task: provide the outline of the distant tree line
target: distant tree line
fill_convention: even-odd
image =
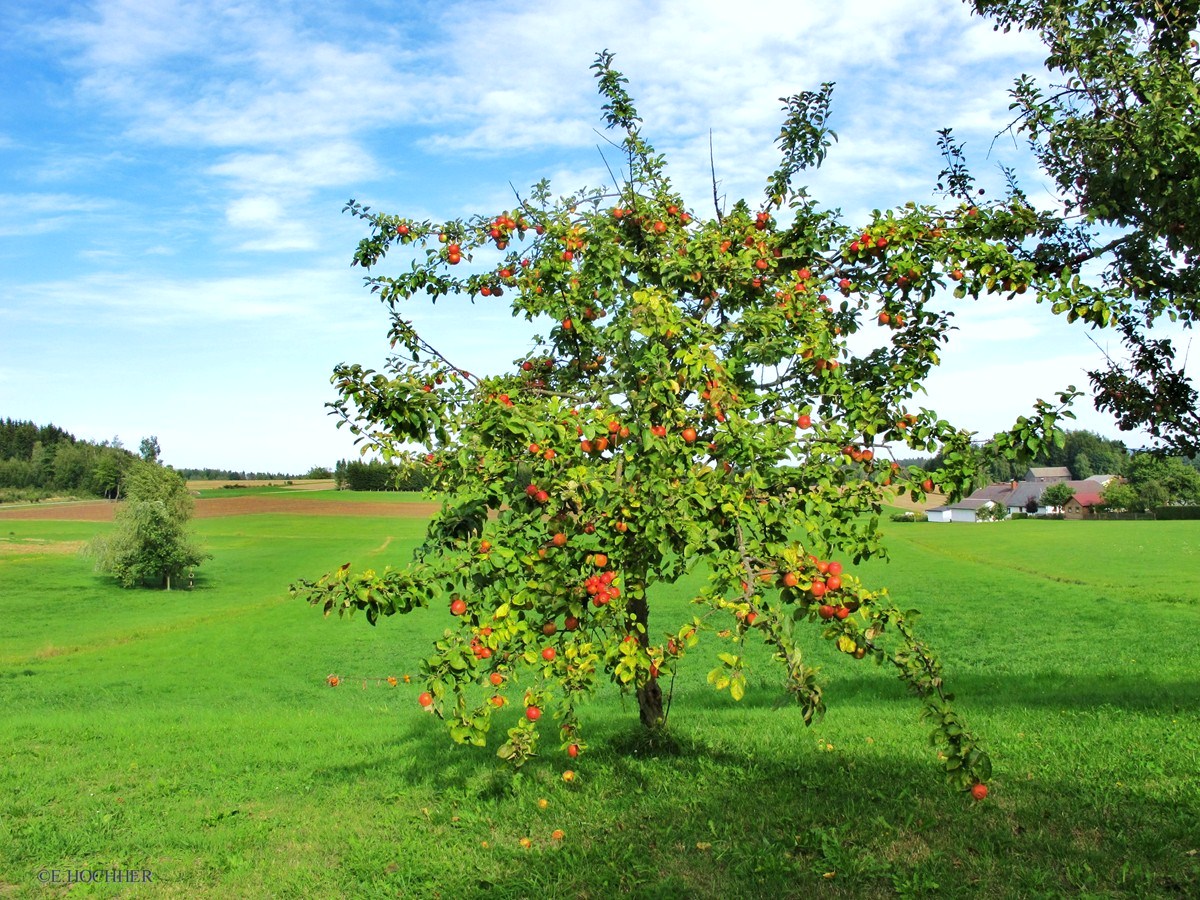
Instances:
[[[401,456],[390,462],[375,459],[367,461],[355,460],[339,460],[335,466],[333,473],[336,488],[340,490],[371,491],[423,491],[433,484],[436,470],[420,456]]]
[[[100,496],[114,498],[120,496],[123,479],[137,456],[123,447],[118,439],[98,443],[82,440],[54,425],[39,426],[32,422],[6,418],[0,421],[0,488],[6,496],[36,498],[57,493]]]
[[[331,477],[328,475],[313,475],[301,476],[283,473],[260,472],[211,468],[195,468],[179,467],[174,469],[186,480],[220,481],[283,480],[307,477]]]

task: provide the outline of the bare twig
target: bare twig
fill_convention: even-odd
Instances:
[[[720,203],[718,192],[718,183],[715,172],[715,164],[713,144],[713,133],[710,127],[709,141],[710,145],[710,167],[713,189],[713,199],[716,217],[719,224],[723,222],[723,214]]]

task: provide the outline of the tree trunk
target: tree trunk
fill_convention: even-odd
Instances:
[[[664,725],[663,714],[663,701],[661,688],[656,677],[637,689],[640,718],[644,727],[649,730],[654,730]]]
[[[654,730],[664,725],[662,691],[657,678],[650,678],[647,682],[636,689],[641,723],[647,730]],[[635,632],[640,645],[644,648],[649,645],[648,618],[648,604],[643,583],[633,594],[628,608],[635,624],[639,624],[643,627]],[[633,587],[627,583],[627,589]]]

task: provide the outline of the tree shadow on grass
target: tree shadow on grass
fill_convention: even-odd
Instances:
[[[860,746],[823,754],[805,740],[786,747],[730,746],[701,728],[674,731],[655,744],[611,718],[601,725],[573,783],[562,782],[563,763],[536,759],[517,777],[500,768],[489,750],[447,747],[444,732],[415,723],[387,747],[363,746],[356,761],[317,770],[316,778],[333,782],[357,779],[391,786],[400,804],[410,795],[469,819],[452,837],[463,846],[463,871],[438,870],[432,861],[406,859],[401,873],[387,873],[394,860],[382,849],[376,863],[382,884],[436,883],[446,896],[715,897],[889,896],[895,894],[976,897],[1049,896],[1085,893],[1194,897],[1200,890],[1200,838],[1194,830],[1200,799],[1195,788],[1180,791],[1174,804],[1132,786],[1071,779],[1028,781],[998,775],[991,797],[980,804],[947,787],[936,764]],[[538,797],[549,797],[552,812],[540,813],[534,808]],[[567,833],[560,843],[548,836],[554,826]],[[533,847],[521,849],[518,838],[530,834]]]

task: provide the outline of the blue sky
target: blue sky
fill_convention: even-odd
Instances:
[[[811,183],[814,196],[856,220],[873,208],[929,199],[940,165],[935,132],[953,126],[981,175],[997,184],[996,163],[1016,165],[1035,198],[1046,182],[1011,138],[991,140],[1010,120],[1007,92],[1019,71],[1040,71],[1044,49],[1028,35],[996,33],[958,0],[898,0],[870,5],[821,2],[528,2],[517,6],[478,2],[259,2],[255,0],[85,0],[73,3],[6,1],[0,14],[0,416],[51,422],[89,440],[119,438],[129,447],[154,433],[171,465],[300,472],[357,452],[325,413],[331,369],[342,360],[379,366],[386,353],[387,318],[349,263],[361,228],[340,210],[349,197],[399,214],[440,219],[510,207],[512,193],[548,176],[559,193],[608,181],[598,148],[601,119],[590,66],[598,49],[612,49],[639,105],[648,138],[671,159],[670,172],[701,214],[710,207],[709,131],[725,196],[758,198],[773,164],[781,97],[834,80],[836,146]],[[955,423],[989,434],[1069,382],[1082,386],[1101,355],[1084,334],[1027,301],[982,303],[966,308],[927,401]],[[407,316],[472,372],[497,370],[522,353],[525,332],[502,309],[453,301],[410,307]],[[1079,424],[1115,435],[1110,425],[1082,402]]]

